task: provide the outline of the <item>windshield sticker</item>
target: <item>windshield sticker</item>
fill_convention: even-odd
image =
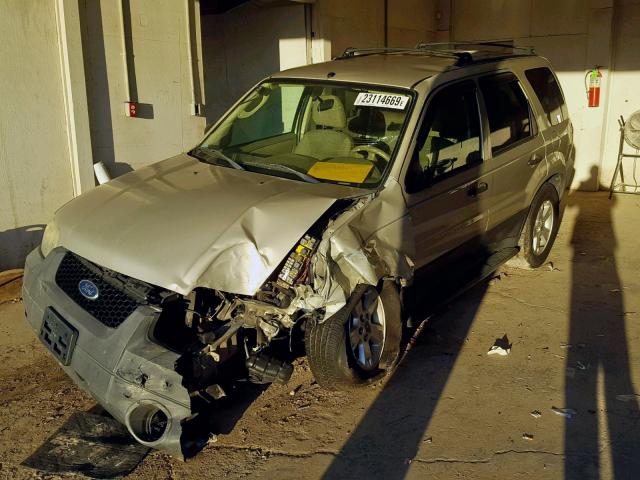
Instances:
[[[409,96],[402,95],[384,94],[360,92],[357,97],[354,103],[355,106],[369,106],[383,108],[388,108],[400,110],[404,110],[409,100]]]
[[[369,163],[349,163],[327,162],[317,162],[308,170],[308,175],[321,179],[332,181],[355,183],[363,183],[371,172],[373,165]]]

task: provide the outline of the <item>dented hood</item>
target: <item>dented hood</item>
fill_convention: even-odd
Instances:
[[[363,190],[329,184],[313,184],[206,164],[186,155],[180,155],[128,174],[96,188],[71,201],[57,212],[54,220],[59,233],[58,244],[100,265],[140,280],[184,294],[196,287],[207,287],[230,293],[253,295],[267,279],[303,235],[336,199],[362,195]]]

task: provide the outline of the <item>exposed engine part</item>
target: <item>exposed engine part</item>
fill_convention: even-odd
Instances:
[[[307,233],[299,242],[295,249],[291,252],[278,276],[278,285],[285,287],[290,287],[297,283],[303,283],[307,280],[310,264],[311,257],[318,243],[317,239]]]
[[[289,380],[293,372],[293,366],[289,363],[277,359],[271,356],[261,353],[257,353],[249,356],[246,360],[245,364],[248,370],[250,381],[257,384],[265,384],[269,383],[286,384]]]
[[[237,334],[238,330],[243,326],[242,319],[236,318],[212,333],[213,340],[204,347],[200,352],[203,355],[209,355],[215,362],[222,362],[234,354],[238,347]]]
[[[269,341],[273,338],[279,333],[280,329],[279,325],[275,321],[271,321],[267,319],[258,319],[258,326],[262,332],[269,340]]]
[[[289,316],[288,312],[284,309],[262,302],[250,299],[235,298],[231,301],[229,301],[221,308],[217,314],[218,320],[241,319],[245,327],[258,328],[261,320],[266,320],[270,323],[275,322],[289,328],[295,323]]]
[[[292,301],[295,296],[295,292],[291,289],[287,287],[286,288],[273,282],[268,282],[263,289],[256,294],[256,299],[259,301],[269,303],[280,308],[286,309],[290,306]]]

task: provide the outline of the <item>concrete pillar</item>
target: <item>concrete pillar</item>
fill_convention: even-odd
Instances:
[[[56,0],[56,16],[65,111],[67,125],[68,145],[74,196],[95,187],[87,98],[79,13],[78,0]]]

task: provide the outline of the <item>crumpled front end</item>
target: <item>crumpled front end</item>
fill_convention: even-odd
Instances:
[[[390,179],[390,185],[379,195],[372,195],[361,198],[329,223],[323,234],[313,261],[313,285],[301,297],[301,301],[310,308],[324,307],[326,319],[343,307],[358,284],[378,285],[381,279],[392,278],[402,284],[408,283],[413,276],[413,237],[410,220],[398,184]]]
[[[185,294],[136,279],[104,267],[62,247],[56,247],[44,259],[37,249],[27,260],[24,288],[25,306],[29,322],[76,383],[89,392],[142,443],[181,456],[188,454],[186,445],[194,443],[191,426],[207,424],[199,416],[215,410],[215,402],[229,394],[237,380],[248,380],[254,383],[287,383],[292,373],[292,343],[308,322],[321,323],[341,309],[360,284],[377,286],[382,279],[393,279],[400,283],[409,282],[413,272],[410,224],[399,186],[391,179],[384,190],[359,197],[336,200],[312,225],[253,295],[235,293],[200,285]],[[74,344],[72,352],[58,352],[68,347],[52,345],[59,338]],[[251,268],[241,261],[236,268]],[[227,279],[230,272],[220,272]]]

